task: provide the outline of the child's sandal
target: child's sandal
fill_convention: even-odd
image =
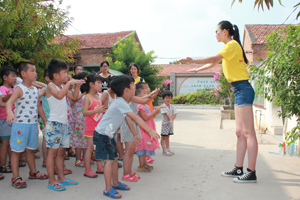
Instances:
[[[141,178],[137,173],[131,172],[129,175],[135,178],[140,179]]]
[[[76,158],[75,165],[75,166],[82,167],[86,166],[84,165],[84,161],[83,161],[79,159],[77,160]]]
[[[139,180],[133,176],[130,175],[132,174],[127,174],[126,177],[123,173],[122,178],[122,180],[132,182],[136,182]]]
[[[103,166],[99,168],[98,167],[96,173],[99,174],[104,174],[104,167]]]
[[[5,165],[0,167],[0,172],[3,173],[12,173],[12,170],[10,166],[9,165]]]
[[[29,171],[29,175],[28,179],[38,179],[43,180],[48,179],[48,175],[43,173],[40,173],[38,170],[33,173],[31,174]],[[42,174],[39,176],[37,176],[38,173]]]
[[[141,168],[139,165],[137,168],[137,171],[144,172],[151,172],[152,170],[145,167],[145,166]]]
[[[11,182],[12,186],[16,188],[16,189],[20,189],[28,187],[27,186],[27,185],[25,181],[24,180],[23,182],[21,177],[15,177],[17,178],[12,178],[12,181]],[[15,182],[18,180],[21,180],[19,182]]]
[[[0,174],[0,180],[4,179],[4,175],[2,174]]]
[[[90,169],[86,169],[84,175],[85,176],[91,178],[96,178],[99,176],[97,174]]]
[[[172,153],[168,151],[165,149],[164,149],[162,154],[168,156],[172,156]]]

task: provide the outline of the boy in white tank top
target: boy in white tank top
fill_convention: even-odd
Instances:
[[[49,63],[47,68],[49,77],[52,82],[47,86],[46,94],[50,110],[49,118],[46,124],[45,130],[46,140],[46,145],[48,148],[48,154],[46,163],[47,171],[49,175],[49,179],[48,188],[57,191],[66,190],[65,185],[77,185],[79,182],[66,178],[64,175],[64,160],[65,152],[66,148],[69,148],[69,133],[68,129],[67,108],[66,95],[71,99],[76,101],[78,97],[80,86],[85,82],[82,80],[72,80],[66,83],[64,87],[61,85],[67,81],[68,73],[68,68],[67,64],[62,61],[53,59]],[[58,175],[57,181],[54,175],[54,160],[56,161],[55,164],[57,169]],[[73,93],[69,91],[70,86],[75,85],[75,89]]]
[[[19,174],[19,160],[21,155],[25,150],[26,154],[26,159],[30,170],[28,179],[46,179],[49,177],[45,174],[43,174],[36,170],[34,154],[34,150],[38,148],[38,102],[38,93],[37,88],[32,85],[33,81],[35,81],[37,77],[36,70],[34,64],[30,63],[22,63],[19,68],[20,73],[22,78],[23,78],[23,82],[16,87],[10,98],[6,103],[7,121],[8,124],[12,124],[12,127],[10,143],[12,153],[11,158],[11,163],[13,175],[11,183],[16,189],[24,188],[28,185],[22,179]],[[13,104],[15,104],[15,115],[12,111]],[[40,114],[43,120],[46,119],[45,115]]]

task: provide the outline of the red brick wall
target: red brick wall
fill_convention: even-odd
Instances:
[[[248,59],[250,63],[255,61],[259,61],[260,58],[265,58],[267,55],[267,51],[265,47],[265,44],[251,44],[250,38],[246,30],[244,33],[243,49],[244,48],[247,58]],[[246,52],[249,51],[248,53]]]
[[[99,64],[99,66],[102,61],[106,60],[106,57],[108,57],[108,53],[111,53],[113,49],[109,48],[101,48],[93,49],[95,48],[91,48],[89,49],[82,49],[77,52],[76,55],[79,56],[81,56],[76,59],[77,60],[76,64],[84,64],[82,65],[91,64]],[[136,43],[137,41],[138,43],[137,37],[134,37],[133,41]],[[143,50],[141,44],[139,46],[139,51]]]

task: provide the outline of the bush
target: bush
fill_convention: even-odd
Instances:
[[[214,94],[209,91],[212,89],[207,88],[202,90],[201,90],[194,93],[183,94],[175,97],[174,96],[171,103],[174,104],[187,104],[185,105],[191,104],[210,105],[221,105],[222,103],[222,98],[214,95]]]

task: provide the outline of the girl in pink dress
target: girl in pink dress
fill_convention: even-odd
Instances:
[[[83,113],[83,107],[85,95],[85,93],[81,93],[80,95],[79,93],[79,99],[76,103],[75,101],[72,107],[72,115],[73,123],[72,130],[70,136],[70,146],[75,149],[76,156],[75,165],[76,166],[80,167],[84,167],[84,163],[85,164],[83,159],[81,159],[81,153],[83,149],[83,154],[84,156],[87,146],[87,142],[85,136],[84,138],[85,126],[85,119]],[[89,73],[83,72],[81,72],[74,77],[74,79],[85,79],[88,74]]]
[[[144,129],[140,128],[142,137],[141,142],[136,146],[137,154],[138,158],[139,156],[139,164],[140,164],[137,169],[138,171],[145,172],[150,172],[153,170],[153,166],[148,165],[146,162],[146,155],[151,156],[155,155],[155,149],[159,149],[159,141],[156,139],[151,140],[150,136],[149,135]],[[147,104],[138,104],[137,108],[138,110],[138,114],[150,128],[156,131],[156,126],[154,121],[154,117],[161,112],[160,111],[160,110],[163,106],[158,107],[152,114]],[[141,82],[136,85],[136,96],[141,97],[147,95],[147,91],[145,85],[145,83]]]
[[[83,110],[83,114],[85,117],[85,131],[84,135],[87,141],[87,149],[85,155],[85,171],[84,176],[91,178],[96,178],[98,175],[95,173],[101,173],[103,174],[103,170],[102,161],[97,161],[97,172],[93,172],[90,165],[92,152],[94,151],[93,136],[95,128],[102,118],[105,111],[106,113],[107,108],[106,106],[102,106],[102,102],[99,96],[99,92],[101,92],[102,88],[102,84],[101,77],[96,74],[89,74],[86,78],[86,83],[81,86],[81,92],[87,92],[87,95],[85,96]]]

